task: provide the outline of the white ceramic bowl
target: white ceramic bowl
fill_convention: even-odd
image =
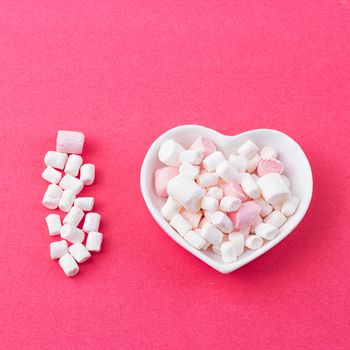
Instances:
[[[312,197],[313,183],[311,168],[307,158],[300,146],[290,137],[279,131],[268,129],[260,129],[249,131],[233,136],[224,135],[214,130],[198,125],[183,125],[169,130],[163,134],[152,144],[145,157],[141,170],[141,188],[144,199],[149,210],[156,221],[170,237],[182,247],[215,269],[223,273],[229,273],[252,261],[269,250],[284,239],[299,223],[305,215]],[[154,185],[154,174],[156,170],[164,166],[157,157],[158,150],[164,140],[173,139],[185,147],[189,147],[196,138],[202,136],[207,137],[213,140],[220,150],[227,156],[234,151],[245,141],[249,139],[256,143],[259,147],[272,146],[278,151],[280,160],[284,163],[285,169],[284,174],[290,179],[292,186],[292,194],[300,198],[300,204],[295,214],[289,218],[281,228],[278,236],[270,241],[266,241],[259,250],[247,250],[233,263],[223,263],[221,257],[215,254],[209,249],[205,251],[199,251],[186,242],[168,223],[160,214],[160,210],[166,199],[156,196]]]

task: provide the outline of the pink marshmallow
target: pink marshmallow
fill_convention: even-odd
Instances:
[[[271,158],[273,159],[262,160],[260,161],[258,166],[257,169],[257,173],[259,177],[260,177],[268,173],[277,173],[282,174],[284,170],[284,167],[282,162],[276,159],[275,159]]]
[[[236,229],[240,229],[248,227],[255,224],[259,219],[259,217],[261,209],[259,205],[252,201],[248,201],[248,202],[243,203],[237,212],[229,213],[228,214],[228,215],[233,222]]]
[[[213,141],[208,138],[204,137],[200,137],[195,140],[195,141],[190,147],[189,149],[193,150],[197,150],[203,152],[203,158],[207,157],[210,154],[216,151],[216,147]]]
[[[168,183],[171,179],[179,174],[179,171],[177,167],[165,167],[158,169],[155,173],[155,188],[156,192],[159,197],[168,197],[167,188]]]
[[[242,203],[247,201],[250,199],[249,198],[244,192],[242,188],[239,184],[233,183],[225,183],[221,185],[221,187],[224,192],[224,196],[232,196],[237,198],[241,200]]]
[[[66,153],[81,154],[83,149],[85,137],[83,133],[75,131],[71,131],[59,130],[57,134],[57,136],[56,151],[59,152]]]

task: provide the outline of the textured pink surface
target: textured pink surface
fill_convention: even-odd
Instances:
[[[350,246],[349,225],[350,8],[350,1],[129,1],[2,1],[0,7],[0,53],[1,182],[0,335],[0,349],[346,349],[350,348],[349,327]],[[174,126],[186,123],[197,123],[231,134],[259,127],[275,128],[287,133],[300,142],[311,162],[315,179],[314,195],[309,212],[298,228],[272,251],[230,275],[221,275],[176,245],[154,222],[143,203],[139,187],[139,169],[147,148],[159,134]],[[96,184],[82,193],[96,196],[96,209],[103,215],[101,230],[106,234],[103,251],[84,264],[77,278],[67,279],[57,264],[49,259],[49,241],[44,219],[48,212],[40,203],[46,185],[40,178],[44,153],[54,148],[57,129],[82,130],[86,135],[85,159],[98,167]]]

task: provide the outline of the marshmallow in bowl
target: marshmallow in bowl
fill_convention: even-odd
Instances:
[[[168,166],[180,166],[181,162],[179,158],[181,153],[186,150],[183,147],[175,141],[173,140],[166,140],[161,146],[158,153],[159,160],[163,163]]]

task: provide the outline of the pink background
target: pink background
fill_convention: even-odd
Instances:
[[[1,166],[0,349],[292,349],[349,349],[350,238],[349,233],[350,5],[350,1],[127,1],[2,1],[0,5],[0,70]],[[198,123],[230,135],[254,128],[274,128],[289,134],[301,144],[310,160],[314,175],[314,195],[309,212],[298,228],[278,246],[260,258],[230,275],[221,275],[179,247],[163,233],[148,213],[139,189],[139,169],[148,147],[159,134],[170,128],[185,123]],[[81,266],[81,273],[74,279],[65,278],[56,261],[50,261],[48,248],[52,239],[48,236],[44,218],[50,212],[40,204],[46,185],[40,177],[45,152],[54,148],[57,129],[81,130],[86,134],[85,160],[97,165],[97,183],[83,192],[96,197],[96,208],[103,216],[102,231],[106,235],[103,251]]]

